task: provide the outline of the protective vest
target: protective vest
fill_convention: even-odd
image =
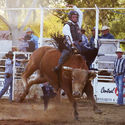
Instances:
[[[77,23],[75,25],[70,22],[67,22],[67,23],[70,27],[70,31],[74,42],[75,41],[81,41],[82,39],[82,35],[79,27]]]

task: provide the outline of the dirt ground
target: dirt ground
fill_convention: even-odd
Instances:
[[[92,107],[89,101],[87,100],[79,100],[78,104],[79,120],[80,121],[75,121],[73,117],[72,106],[69,102],[68,100],[64,99],[62,100],[61,104],[57,104],[54,100],[51,100],[49,106],[48,110],[45,112],[43,109],[43,102],[39,100],[40,101],[26,101],[22,103],[12,102],[7,101],[9,100],[1,99],[0,102],[0,125],[125,125],[125,106],[117,107],[119,106],[104,104],[98,104],[98,106],[103,112],[101,115],[93,113]]]

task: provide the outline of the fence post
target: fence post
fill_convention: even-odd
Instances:
[[[95,4],[96,10],[96,20],[95,24],[96,22],[95,27],[96,25],[95,30],[95,38],[94,41],[96,49],[97,47],[98,34],[98,30],[99,18],[99,9]]]
[[[41,47],[43,43],[43,28],[44,16],[44,11],[43,7],[40,7],[41,13],[41,17],[40,30],[40,37],[38,41],[38,47]]]
[[[15,83],[15,68],[16,56],[15,58],[16,53],[14,51],[13,53],[13,76],[12,89],[12,100],[14,100],[14,95],[15,87],[14,89]]]

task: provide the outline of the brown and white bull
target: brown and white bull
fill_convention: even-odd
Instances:
[[[25,71],[24,72],[22,76],[23,81],[26,86],[25,90],[20,99],[20,101],[24,100],[25,97],[28,93],[30,88],[33,84],[37,84],[41,83],[48,82],[55,88],[55,90],[59,89],[59,81],[60,83],[60,88],[64,90],[66,93],[70,102],[73,104],[74,114],[75,119],[79,119],[78,118],[77,106],[76,101],[72,94],[73,92],[76,94],[82,95],[83,92],[85,92],[92,102],[95,113],[101,113],[101,112],[96,105],[93,95],[93,89],[91,83],[90,76],[93,74],[93,78],[96,76],[90,71],[88,71],[88,66],[87,68],[86,61],[79,55],[72,55],[69,59],[64,65],[64,66],[73,68],[69,70],[62,68],[59,75],[59,79],[58,80],[58,76],[53,70],[53,68],[57,65],[60,55],[60,53],[56,48],[46,47],[45,46],[38,49],[32,54]],[[28,82],[27,80],[32,73],[37,70],[41,71],[40,72],[40,75],[35,80],[31,81]]]
[[[80,69],[68,67],[64,66],[63,69],[65,70],[64,75],[66,77],[70,77],[71,74],[72,80],[72,87],[73,95],[76,96],[82,96],[83,95],[83,91],[87,83],[92,81],[96,76],[96,72],[89,70]]]

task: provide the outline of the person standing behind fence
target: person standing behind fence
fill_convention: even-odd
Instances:
[[[101,39],[116,39],[114,37],[110,32],[110,28],[107,26],[103,26],[101,32],[102,30],[102,34]]]
[[[21,38],[19,39],[20,43],[19,47],[19,51],[23,52],[27,52],[27,49],[29,46],[28,42],[25,40],[25,36],[24,38]]]
[[[85,29],[82,28],[81,30],[82,36],[82,41],[84,42],[84,46],[88,46],[89,43],[88,40],[87,36],[85,34]]]
[[[92,35],[90,39],[89,46],[92,48],[96,47],[95,46],[95,42],[94,41],[95,37],[95,33],[96,27],[93,27],[93,29],[91,29]],[[101,38],[98,34],[98,39],[102,39]],[[98,32],[100,33],[100,29]]]
[[[33,34],[33,31],[29,28],[27,28],[26,33],[26,35],[30,36],[32,38],[28,41],[30,42],[31,41],[35,43],[35,49],[39,48],[38,47],[38,42],[39,38]]]
[[[118,48],[116,51],[117,58],[114,63],[114,76],[116,84],[118,91],[118,96],[117,105],[123,105],[123,88],[125,81],[125,58],[122,57],[124,52],[123,52],[121,48]]]
[[[9,51],[6,55],[7,58],[5,62],[5,81],[4,86],[0,92],[0,98],[3,96],[8,89],[10,85],[10,90],[9,93],[10,91],[9,100],[12,101],[12,87],[13,75],[12,77],[13,71],[13,55],[12,51]]]
[[[31,41],[31,36],[27,35],[26,36],[25,34],[24,39],[28,45],[28,47],[26,49],[27,52],[33,52],[36,48],[35,49],[35,45],[34,41]]]

